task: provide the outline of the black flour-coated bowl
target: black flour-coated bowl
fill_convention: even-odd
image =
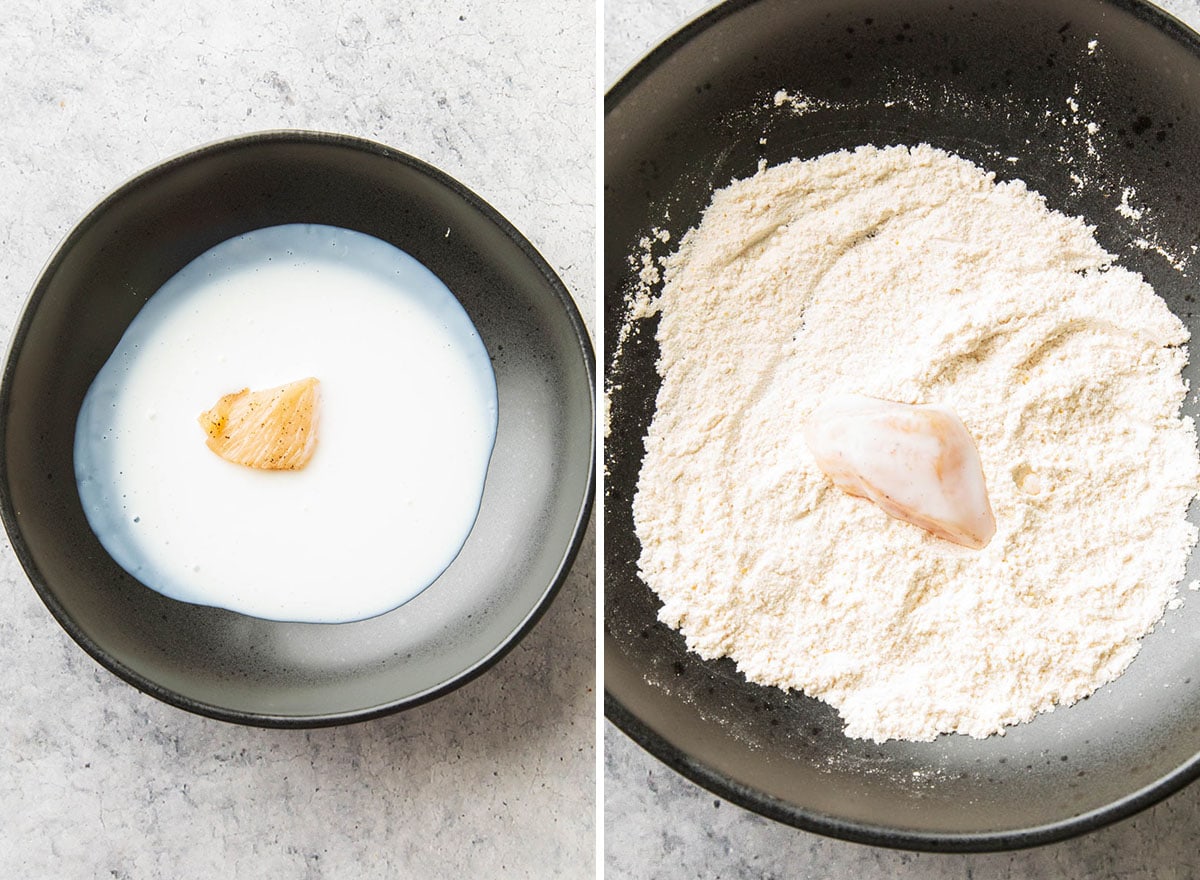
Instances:
[[[532,627],[560,587],[583,535],[593,496],[594,359],[586,330],[565,287],[526,239],[479,197],[437,169],[386,146],[346,136],[306,132],[268,132],[211,144],[147,170],[105,199],[67,236],[36,283],[12,342],[0,392],[0,509],[14,549],[44,603],[72,637],[103,665],[147,693],[194,712],[236,722],[291,727],[333,724],[385,714],[441,695],[487,669]],[[135,314],[160,285],[195,257],[224,240],[257,228],[296,222],[327,224],[366,232],[406,250],[438,275],[462,303],[491,355],[498,387],[499,425],[478,519],[462,551],[437,581],[411,602],[373,619],[334,625],[273,622],[167,599],[136,581],[109,558],[84,519],[74,477],[72,451],[76,417],[85,392]]]
[[[656,621],[657,600],[636,574],[639,548],[629,511],[658,384],[652,320],[616,350],[624,297],[634,280],[628,257],[655,226],[672,233],[660,256],[697,222],[714,189],[753,173],[760,158],[772,164],[863,144],[932,144],[959,154],[1007,179],[1018,177],[1046,196],[1051,207],[1095,223],[1098,241],[1147,278],[1194,333],[1193,362],[1184,375],[1197,388],[1196,246],[1199,241],[1200,43],[1191,30],[1145,3],[1050,0],[737,0],[708,11],[661,44],[612,88],[605,101],[605,355],[611,412],[605,455],[605,675],[607,715],[645,748],[702,786],[774,819],[850,840],[928,850],[989,850],[1027,846],[1067,837],[1131,814],[1200,776],[1200,595],[1181,589],[1186,604],[1168,613],[1125,675],[1090,698],[983,741],[947,735],[932,743],[874,743],[846,738],[831,707],[799,694],[747,683],[728,660],[705,662],[686,650],[681,636]],[[1194,557],[1186,581],[1200,574]],[[779,89],[794,97],[776,105]],[[1199,414],[1189,396],[1184,412]]]

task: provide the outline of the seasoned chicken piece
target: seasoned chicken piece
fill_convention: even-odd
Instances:
[[[908,405],[857,395],[844,395],[828,400],[816,409],[804,427],[804,437],[819,466],[844,492],[870,500],[891,516],[918,526],[941,538],[975,549],[984,548],[997,530],[977,449],[965,426],[951,408],[937,405]]]
[[[212,408],[200,415],[199,422],[208,435],[207,446],[222,457],[234,463],[257,469],[296,470],[303,468],[311,458],[316,445],[319,397],[319,381],[310,377],[273,388],[252,392],[247,388],[221,397]]]

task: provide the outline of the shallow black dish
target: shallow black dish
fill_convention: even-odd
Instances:
[[[635,281],[628,257],[652,228],[666,228],[673,243],[698,220],[714,189],[753,173],[760,158],[771,164],[862,144],[929,143],[962,155],[1005,179],[1018,177],[1046,196],[1051,207],[1096,224],[1098,241],[1147,278],[1193,332],[1193,362],[1200,329],[1194,302],[1193,248],[1200,239],[1200,182],[1195,145],[1200,142],[1200,41],[1180,23],[1145,3],[1036,0],[978,3],[959,0],[736,0],[704,13],[658,47],[609,90],[605,118],[605,330],[611,414],[605,453],[605,679],[607,716],[652,753],[700,785],[776,820],[850,840],[927,850],[995,850],[1040,844],[1093,829],[1143,808],[1200,776],[1200,602],[1193,598],[1168,614],[1125,675],[1087,700],[983,741],[953,735],[931,743],[876,744],[845,738],[837,713],[817,700],[747,683],[730,661],[706,662],[687,652],[681,636],[656,621],[657,600],[636,575],[638,552],[630,508],[657,388],[652,320],[616,350],[625,294]],[[804,112],[772,98],[780,88],[809,100]],[[1184,374],[1195,388],[1199,372],[1194,362]],[[1187,580],[1200,569],[1194,556]]]
[[[567,290],[529,242],[485,202],[446,174],[397,150],[349,136],[310,132],[267,132],[205,146],[152,168],[122,186],[92,210],[64,240],[36,283],[14,335],[0,390],[0,512],[16,553],[45,604],[70,635],[98,661],[143,691],[194,712],[241,723],[288,727],[334,724],[373,717],[426,701],[459,686],[492,665],[536,623],[566,576],[587,524],[593,493],[594,359],[586,330]],[[491,355],[498,387],[499,428],[478,519],[462,552],[435,583],[414,600],[387,614],[355,623],[329,625],[272,622],[168,599],[138,583],[107,556],[84,519],[74,478],[72,447],[76,416],[86,390],[135,314],[160,285],[195,257],[226,239],[257,228],[295,222],[331,224],[375,235],[412,254],[440,277],[464,305]]]

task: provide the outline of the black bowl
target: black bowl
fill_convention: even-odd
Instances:
[[[231,721],[268,726],[313,726],[365,719],[426,701],[460,685],[492,665],[534,625],[561,585],[584,533],[593,495],[594,362],[590,341],[568,291],[528,241],[484,201],[439,170],[386,146],[346,136],[306,132],[267,132],[207,145],[142,173],[101,202],[67,236],[36,283],[12,341],[0,392],[0,511],[16,554],[47,607],[71,636],[103,665],[147,693],[191,711]],[[490,353],[498,386],[499,425],[478,519],[462,551],[436,582],[408,604],[372,619],[337,625],[280,623],[171,600],[145,587],[113,562],[87,526],[72,469],[74,425],[84,394],[133,317],[159,286],[194,258],[220,242],[257,228],[288,223],[330,224],[369,233],[409,252],[439,276],[462,303]]]
[[[1140,2],[904,0],[735,0],[706,12],[656,48],[608,92],[605,121],[605,321],[611,432],[605,448],[605,675],[607,715],[645,748],[688,777],[739,804],[802,828],[862,842],[932,850],[1002,850],[1060,839],[1121,818],[1171,793],[1200,775],[1200,600],[1170,611],[1125,675],[1087,700],[983,741],[947,735],[931,743],[874,743],[846,738],[835,710],[802,694],[749,684],[728,660],[705,662],[686,650],[682,637],[657,621],[658,601],[637,576],[638,545],[630,509],[658,385],[652,320],[616,351],[624,294],[635,281],[627,257],[652,227],[668,228],[674,241],[697,223],[715,188],[754,173],[760,157],[771,164],[862,144],[931,144],[957,153],[1006,179],[1019,177],[1047,197],[1051,207],[1094,223],[1099,242],[1145,276],[1200,340],[1191,252],[1200,239],[1200,179],[1195,168],[1200,137],[1200,41],[1184,25]],[[812,99],[803,113],[772,99],[779,88]],[[1195,388],[1199,372],[1194,363],[1184,373]],[[1187,579],[1196,578],[1200,561],[1193,556]],[[1184,412],[1197,416],[1197,402],[1189,397]]]

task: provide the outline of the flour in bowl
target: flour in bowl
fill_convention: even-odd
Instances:
[[[751,681],[804,691],[837,707],[853,738],[929,740],[946,731],[982,737],[1084,697],[1123,672],[1175,593],[1197,533],[1185,513],[1200,489],[1200,461],[1192,419],[1180,416],[1188,331],[1139,275],[1117,266],[1081,220],[1052,211],[1019,181],[1001,183],[964,159],[924,145],[843,152],[769,168],[717,192],[699,224],[666,260],[658,333],[662,381],[633,507],[642,576],[662,599],[661,620],[682,631],[690,648],[706,658],[729,656]],[[813,460],[800,428],[820,402],[835,394],[860,394],[904,403],[952,406],[977,444],[998,531],[979,551],[945,541],[835,488]]]

